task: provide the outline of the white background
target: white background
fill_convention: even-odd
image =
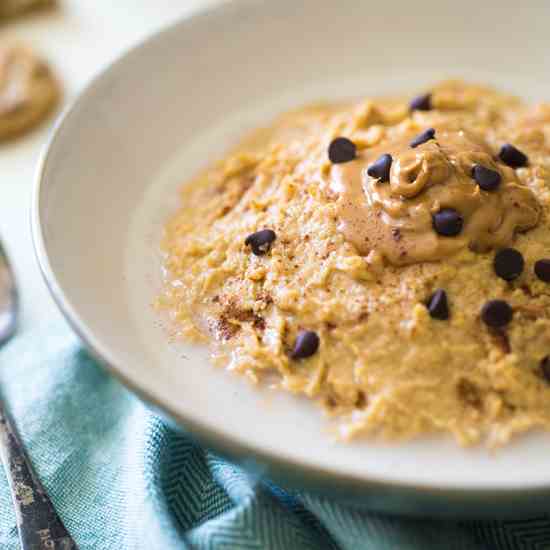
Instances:
[[[51,323],[53,316],[59,315],[40,276],[32,248],[30,233],[29,212],[31,192],[37,160],[55,117],[103,67],[132,45],[158,29],[202,7],[215,2],[207,0],[60,0],[58,8],[27,15],[6,22],[0,28],[0,43],[4,44],[16,40],[31,46],[48,60],[61,81],[64,92],[62,103],[57,113],[37,129],[13,141],[0,143],[0,236],[16,271],[23,305],[21,329],[27,330]]]

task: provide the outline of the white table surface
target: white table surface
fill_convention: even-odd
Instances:
[[[204,6],[215,2],[209,0],[59,0],[59,9],[24,16],[7,22],[0,27],[0,40],[5,43],[16,39],[33,47],[49,61],[62,82],[64,95],[60,110],[67,105],[90,80],[107,64],[132,45],[158,29]],[[22,301],[21,330],[28,331],[50,323],[59,314],[41,278],[32,247],[29,218],[30,200],[37,160],[44,144],[54,117],[37,129],[14,141],[0,144],[0,235],[17,274]]]

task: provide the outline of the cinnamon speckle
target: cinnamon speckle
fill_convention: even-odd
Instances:
[[[490,330],[491,337],[495,345],[505,354],[511,353],[511,348],[510,341],[508,335],[505,330],[496,328]]]
[[[325,398],[325,402],[324,403],[326,408],[331,409],[335,408],[337,404],[334,398],[334,397],[329,395]]]
[[[478,387],[472,382],[464,378],[459,380],[457,387],[457,392],[459,397],[465,404],[473,407],[478,409],[481,407],[482,403]]]
[[[240,327],[238,324],[232,323],[230,321],[226,316],[222,315],[217,320],[214,325],[214,330],[218,337],[225,341],[227,341],[234,337],[239,331]]]
[[[528,296],[531,297],[533,296],[531,289],[527,284],[524,284],[519,287],[522,292]]]
[[[359,409],[363,409],[366,407],[367,403],[367,398],[365,393],[361,390],[359,390],[357,394],[356,400],[355,403],[355,407]]]
[[[260,331],[264,331],[266,327],[266,323],[264,318],[258,315],[254,315],[253,326],[256,329]]]

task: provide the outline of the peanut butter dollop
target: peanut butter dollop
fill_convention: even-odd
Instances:
[[[435,138],[415,148],[410,146],[414,133],[361,152],[355,161],[332,166],[329,185],[330,192],[336,198],[340,232],[365,256],[374,250],[394,266],[441,259],[467,247],[479,253],[509,245],[512,241],[516,231],[525,231],[537,225],[540,214],[540,206],[532,191],[519,181],[513,169],[495,161],[488,146],[478,137],[461,130],[448,129],[439,127],[436,131]],[[464,225],[461,233],[453,237],[439,236],[433,229],[432,215],[444,208],[453,208],[463,217]],[[472,176],[472,167],[477,164],[499,172],[502,178],[501,183],[495,191],[481,190]],[[393,156],[389,182],[382,182],[367,175],[367,167],[385,152]]]

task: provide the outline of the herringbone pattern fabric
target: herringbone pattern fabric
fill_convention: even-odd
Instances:
[[[291,494],[269,482],[249,474],[199,447],[188,437],[171,429],[119,384],[103,372],[81,348],[65,326],[49,327],[45,334],[23,333],[8,347],[0,352],[0,387],[8,400],[39,474],[64,520],[82,550],[181,550],[361,550],[550,550],[550,517],[501,522],[447,522],[393,518],[348,508],[318,497]],[[14,550],[18,548],[15,524],[4,473],[0,477],[0,550]]]

